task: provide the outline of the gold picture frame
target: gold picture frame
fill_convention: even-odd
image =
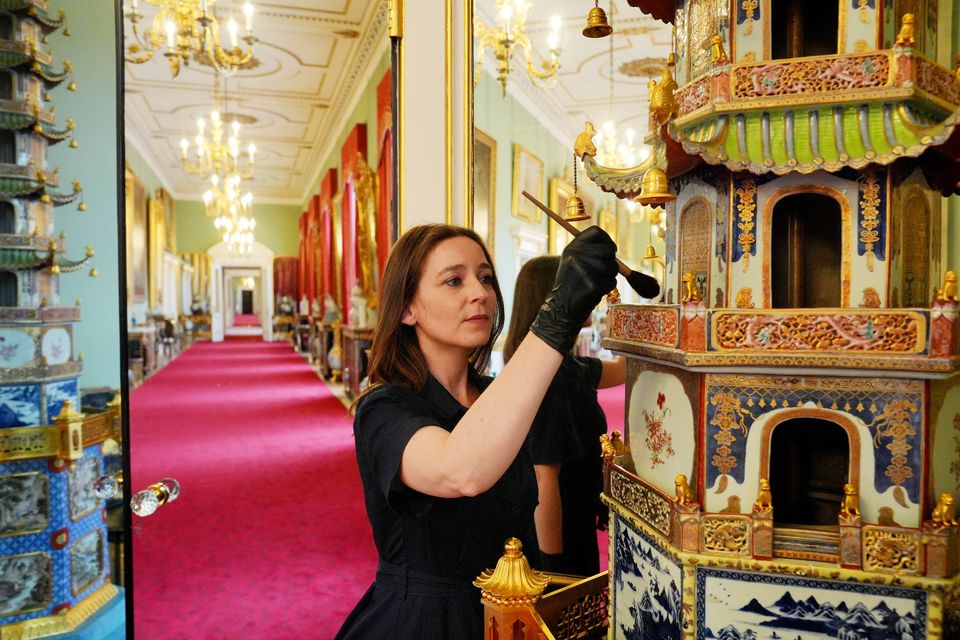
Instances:
[[[148,289],[148,255],[147,232],[147,200],[145,188],[142,182],[128,166],[125,171],[126,193],[125,211],[126,231],[127,288],[128,300],[132,303],[147,303]]]
[[[564,178],[551,178],[549,184],[549,196],[548,203],[551,210],[562,216],[565,215],[566,203],[569,198],[574,192],[573,184]],[[551,218],[548,222],[548,241],[547,250],[550,255],[560,255],[563,249],[574,237]],[[579,195],[584,202],[586,214],[591,214],[591,218],[580,222],[573,222],[574,226],[582,230],[593,224],[593,203],[591,198],[580,191]]]
[[[537,199],[542,200],[544,176],[544,166],[541,160],[519,144],[514,144],[513,172],[512,215],[538,225],[542,219],[542,213],[535,205],[521,195],[521,191],[527,191]]]
[[[473,214],[470,226],[484,241],[489,252],[494,255],[496,201],[497,143],[496,139],[478,128],[474,128],[474,147],[473,180],[474,189],[473,202]]]

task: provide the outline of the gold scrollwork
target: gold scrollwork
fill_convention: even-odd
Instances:
[[[557,640],[580,638],[605,627],[607,622],[607,610],[609,602],[609,588],[604,588],[600,593],[589,593],[561,610],[556,623],[552,629],[554,636]]]
[[[738,236],[738,242],[743,248],[743,271],[746,272],[748,268],[750,251],[756,239],[753,230],[755,225],[754,220],[757,204],[756,199],[757,189],[755,180],[748,179],[735,191],[738,199],[736,207],[739,213],[739,221],[737,225],[741,232]]]
[[[742,0],[741,7],[745,13],[746,17],[746,22],[743,35],[747,36],[752,35],[753,23],[756,19],[755,13],[759,5],[758,0]]]
[[[873,272],[875,258],[874,245],[880,241],[878,229],[879,223],[880,188],[881,188],[875,169],[867,172],[858,180],[861,198],[860,203],[860,224],[861,228],[860,239],[864,246],[867,258],[867,270]]]
[[[908,465],[908,456],[912,447],[909,441],[917,434],[911,422],[911,416],[917,413],[918,407],[914,402],[908,399],[896,399],[884,405],[880,414],[866,427],[875,430],[874,441],[875,446],[879,447],[881,443],[881,438],[890,438],[886,446],[891,455],[891,460],[884,473],[898,488],[914,475],[914,470]]]
[[[638,515],[643,521],[665,536],[669,536],[670,530],[670,523],[673,509],[670,501],[656,493],[641,483],[633,481],[620,473],[611,472],[611,493],[613,498]]]
[[[732,445],[736,442],[737,437],[734,431],[740,431],[745,438],[748,434],[748,429],[743,416],[752,416],[749,411],[740,406],[740,398],[732,392],[720,391],[711,396],[710,403],[717,408],[712,419],[709,424],[719,430],[712,437],[717,443],[716,453],[711,460],[710,464],[716,468],[721,474],[728,474],[737,467],[737,459],[732,454]]]

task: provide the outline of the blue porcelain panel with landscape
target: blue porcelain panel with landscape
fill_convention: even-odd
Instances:
[[[40,424],[40,389],[38,384],[30,384],[26,385],[0,385],[0,428],[9,427],[35,426]]]

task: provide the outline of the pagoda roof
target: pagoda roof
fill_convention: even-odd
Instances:
[[[641,12],[651,16],[656,19],[669,24],[674,22],[676,9],[676,0],[628,0],[627,4],[632,7],[639,8]]]
[[[56,251],[15,248],[6,248],[0,248],[0,269],[17,271],[49,268],[55,265],[59,267],[60,273],[65,273],[79,270],[88,264],[93,257],[88,255],[79,260],[73,260],[66,257]]]
[[[25,13],[31,17],[35,18],[40,25],[43,31],[48,33],[57,30],[64,24],[66,17],[65,12],[61,9],[55,17],[46,7],[46,0],[0,0],[0,8],[15,13]]]

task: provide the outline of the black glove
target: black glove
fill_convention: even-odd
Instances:
[[[605,232],[596,226],[591,226],[579,234],[562,252],[560,263],[554,283],[530,328],[535,335],[562,354],[568,353],[572,348],[585,321],[603,297],[615,287],[618,269],[615,257],[616,245]],[[514,295],[522,295],[521,291]]]

